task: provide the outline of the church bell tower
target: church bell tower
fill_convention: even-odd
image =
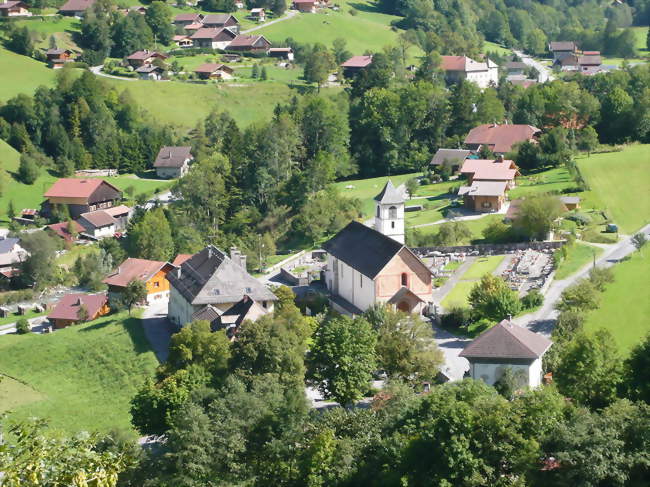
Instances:
[[[375,213],[375,223],[374,228],[381,233],[403,244],[405,243],[404,217],[404,197],[405,189],[403,184],[396,188],[389,179],[381,191],[374,199],[376,204]]]

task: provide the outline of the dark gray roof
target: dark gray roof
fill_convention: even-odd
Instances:
[[[504,320],[482,334],[469,344],[458,356],[468,358],[509,359],[529,359],[533,360],[541,357],[553,343],[545,337],[531,331],[526,328],[513,324],[507,320]]]
[[[467,150],[457,149],[446,149],[440,148],[436,153],[432,159],[430,165],[440,165],[446,162],[458,161],[462,164],[466,158],[470,155],[471,151]]]
[[[187,146],[167,146],[161,148],[154,163],[154,167],[182,167],[187,159],[193,159],[191,152],[191,147]]]
[[[381,192],[373,199],[383,204],[395,204],[404,203],[404,189],[403,184],[396,188],[393,184],[391,180],[388,180]]]
[[[217,309],[211,305],[207,305],[192,314],[192,321],[204,320],[212,323],[220,317],[220,315]]]
[[[194,305],[232,303],[240,301],[244,295],[249,295],[254,301],[273,301],[277,300],[276,296],[259,281],[251,276],[239,265],[234,262],[220,250],[213,246],[208,246],[184,262],[178,269],[167,274],[167,278],[172,286],[189,302]]]
[[[577,47],[574,41],[553,41],[549,43],[549,51],[574,51]]]
[[[0,254],[4,254],[6,253],[11,252],[14,246],[19,243],[20,239],[16,238],[10,238],[7,238],[0,240]]]
[[[209,25],[213,24],[218,25],[224,25],[230,18],[234,19],[235,23],[239,24],[238,20],[234,16],[230,14],[209,14],[204,17],[203,22],[205,25]]]
[[[506,69],[526,69],[527,65],[526,64],[522,62],[510,61],[505,64]]]
[[[373,279],[404,246],[400,243],[381,233],[358,222],[354,221],[350,223],[335,236],[323,245],[324,249],[335,257],[369,278]]]

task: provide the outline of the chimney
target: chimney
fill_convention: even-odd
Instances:
[[[498,155],[496,160],[498,161],[496,162],[502,162],[504,161],[504,157],[503,154],[499,154],[501,155]]]
[[[168,152],[168,159],[171,159],[172,157],[172,153],[170,149]]]
[[[81,306],[83,304],[81,298],[77,298],[77,302],[76,304],[77,306]]]
[[[182,274],[181,267],[179,266],[177,270],[177,278],[180,279]]]

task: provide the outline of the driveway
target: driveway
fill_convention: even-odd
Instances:
[[[280,18],[270,21],[264,23],[255,27],[242,31],[241,34],[246,34],[263,28],[274,24],[283,21],[290,19],[297,15],[299,11],[292,10],[288,10],[284,16]]]
[[[145,308],[142,316],[141,321],[145,334],[160,363],[167,360],[169,353],[169,347],[171,336],[174,332],[174,328],[167,318],[168,304],[168,300],[159,300],[150,305]]]
[[[537,81],[541,83],[554,80],[556,77],[552,74],[552,70],[528,55],[525,54],[521,51],[513,50],[514,53],[521,58],[523,62],[529,66],[534,67],[538,71],[539,75]]]
[[[555,309],[555,305],[559,300],[562,293],[566,288],[576,283],[580,279],[587,277],[594,263],[589,263],[573,275],[566,279],[554,281],[550,286],[545,295],[545,299],[541,308],[535,312],[515,318],[513,322],[527,327],[533,331],[538,332],[547,336],[551,333],[558,313]],[[596,266],[606,268],[618,263],[621,259],[637,250],[631,242],[631,236],[626,236],[617,243],[609,246],[605,251],[596,261]],[[650,224],[642,228],[638,233],[643,233],[650,238]]]
[[[98,65],[100,66],[93,66],[88,69],[93,73],[93,74],[104,77],[126,81],[137,81],[137,78],[132,78],[116,76],[107,74],[102,71],[103,67],[103,65]]]
[[[457,336],[443,329],[433,325],[434,335],[434,339],[438,347],[444,355],[445,363],[442,367],[441,372],[448,377],[450,381],[462,380],[466,371],[469,370],[469,363],[466,358],[459,357],[460,352],[472,341],[471,339],[463,338]]]

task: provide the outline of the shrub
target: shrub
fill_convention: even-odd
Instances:
[[[0,293],[0,306],[11,304],[23,301],[28,301],[33,299],[34,293],[30,288],[25,290],[21,290],[8,292],[4,293]]]
[[[447,311],[447,313],[441,316],[441,323],[443,327],[454,329],[463,327],[464,329],[472,323],[472,312],[470,308],[459,306],[451,306]]]
[[[358,10],[354,8],[350,8],[352,9],[348,9],[350,10],[348,11],[350,15],[354,16],[358,15]]]
[[[26,334],[31,332],[31,329],[28,320],[24,318],[20,318],[16,323],[16,333],[19,334]]]
[[[604,291],[607,284],[614,282],[614,274],[611,268],[605,268],[593,267],[589,274],[589,279],[590,281],[598,291]]]
[[[592,222],[592,218],[588,215],[583,213],[575,213],[567,216],[566,215],[566,219],[576,222],[578,225],[583,226],[589,225]]]
[[[543,305],[544,298],[540,291],[536,289],[530,291],[521,299],[522,307],[527,310]]]

